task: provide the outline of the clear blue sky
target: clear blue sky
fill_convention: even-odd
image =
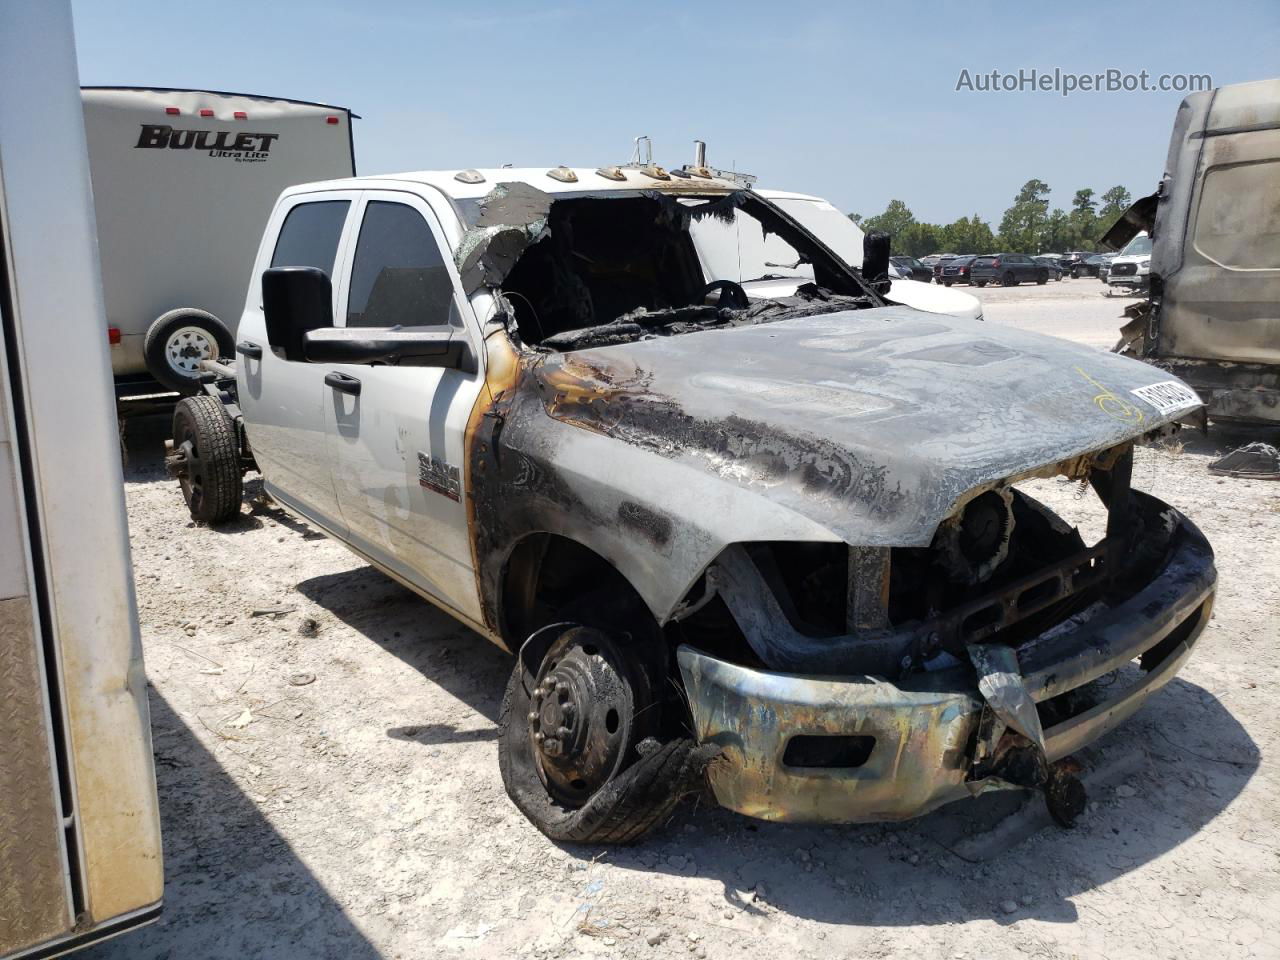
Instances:
[[[706,139],[711,163],[757,173],[765,186],[822,194],[844,210],[873,215],[895,197],[906,201],[918,218],[942,223],[975,211],[996,222],[1023,181],[1036,176],[1053,186],[1052,204],[1067,207],[1076,188],[1126,185],[1136,197],[1150,191],[1161,173],[1178,93],[967,93],[954,90],[961,71],[1016,73],[1019,67],[1089,73],[1109,68],[1160,73],[1208,73],[1217,85],[1280,75],[1280,2],[1040,3],[868,4],[719,2],[453,3],[226,0],[215,2],[74,0],[81,83],[208,88],[323,101],[348,106],[363,117],[354,127],[359,172],[499,165],[593,165],[627,160],[635,135],[652,135],[657,161],[669,166],[690,161],[692,139]]]

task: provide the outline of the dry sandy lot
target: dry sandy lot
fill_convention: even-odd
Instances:
[[[503,793],[496,762],[495,724],[509,658],[315,532],[260,504],[220,532],[190,524],[175,484],[164,478],[157,453],[164,424],[132,427],[126,483],[165,835],[167,907],[161,922],[90,951],[90,957],[363,958],[557,956],[695,957],[1255,957],[1280,956],[1280,785],[1277,781],[1277,679],[1280,675],[1280,484],[1213,479],[1204,465],[1239,438],[1185,436],[1185,449],[1140,450],[1134,483],[1179,507],[1201,526],[1217,549],[1221,579],[1216,613],[1187,669],[1130,723],[1098,745],[1089,812],[1072,832],[1050,827],[991,833],[1019,798],[1007,794],[958,803],[914,823],[826,829],[769,825],[692,803],[641,847],[617,850],[556,847],[525,822]],[[988,318],[1108,344],[1122,303],[1100,298],[1096,281],[983,291]],[[1056,507],[1073,509],[1075,488],[1046,481],[1038,491]]]

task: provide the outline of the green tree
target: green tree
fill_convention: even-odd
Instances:
[[[864,219],[862,214],[858,213],[851,213],[847,215],[853,223],[857,225],[861,225]]]
[[[1096,203],[1093,189],[1085,188],[1076,191],[1069,216],[1070,224],[1070,246],[1066,249],[1094,249],[1097,239],[1097,220]]]
[[[1118,220],[1120,216],[1131,204],[1132,200],[1130,192],[1122,186],[1117,185],[1106,191],[1102,196],[1102,206],[1098,213],[1098,228],[1097,233],[1099,237],[1107,231]]]
[[[917,257],[924,256],[936,251],[939,243],[939,228],[933,224],[912,222],[896,235],[892,235],[891,248],[892,252]]]
[[[1071,221],[1067,213],[1060,208],[1055,208],[1047,217],[1041,229],[1037,247],[1034,252],[1063,252],[1071,248],[1074,233]]]
[[[916,223],[915,218],[911,211],[901,200],[892,199],[882,214],[864,219],[859,224],[863,230],[869,232],[879,230],[890,234],[891,238],[896,241],[899,237],[910,225]]]
[[[1047,217],[1049,186],[1038,178],[1026,182],[1016,196],[1013,205],[1006,210],[1002,218],[999,231],[999,245],[1009,252],[1034,253]]]
[[[989,224],[984,221],[976,213],[971,217],[963,217],[941,228],[938,235],[938,249],[946,252],[980,254],[994,252],[996,241]]]

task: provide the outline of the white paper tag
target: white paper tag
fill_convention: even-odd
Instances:
[[[1172,380],[1152,384],[1131,390],[1133,394],[1144,400],[1162,414],[1166,414],[1201,405],[1202,401],[1192,389],[1178,381]]]

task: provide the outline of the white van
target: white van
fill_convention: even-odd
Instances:
[[[256,246],[278,194],[295,183],[354,175],[351,112],[345,108],[286,99],[207,91],[152,88],[86,87],[81,91],[96,213],[112,366],[118,398],[168,391],[194,393],[199,360],[233,355],[234,331]]]

